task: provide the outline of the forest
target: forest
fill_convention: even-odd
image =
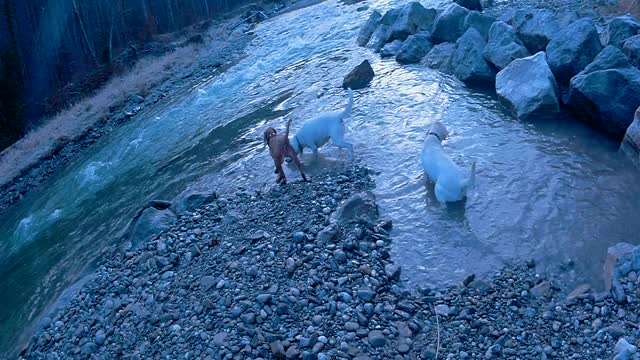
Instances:
[[[99,87],[112,76],[132,65],[139,57],[163,50],[154,47],[154,37],[179,30],[191,25],[217,17],[232,9],[252,1],[248,0],[0,0],[0,150],[10,145],[31,129],[37,126],[43,118],[53,114]]]

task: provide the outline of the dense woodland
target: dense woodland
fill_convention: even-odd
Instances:
[[[138,57],[153,51],[154,35],[172,32],[193,24],[218,16],[234,7],[250,2],[250,0],[0,0],[0,101],[0,150],[11,144],[27,131],[37,125],[42,117],[55,113],[70,102],[98,87],[114,74],[132,64]]]

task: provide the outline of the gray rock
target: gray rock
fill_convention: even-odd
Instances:
[[[354,221],[364,221],[375,224],[379,216],[379,211],[375,199],[375,195],[369,191],[365,191],[354,195],[339,205],[332,219],[339,224],[347,224]]]
[[[262,304],[266,304],[271,302],[272,300],[272,295],[270,294],[259,294],[256,298],[257,301]]]
[[[286,355],[284,347],[282,343],[278,340],[271,342],[269,345],[272,353],[275,358],[285,358]]]
[[[377,52],[379,52],[384,45],[389,42],[390,37],[391,33],[391,25],[386,25],[381,23],[376,29],[370,38],[366,46],[368,48],[370,48]]]
[[[607,46],[597,55],[593,62],[588,65],[581,73],[586,74],[604,70],[615,69],[622,69],[626,68],[631,67],[629,60],[618,48],[611,46]]]
[[[372,289],[368,288],[362,288],[357,291],[357,294],[360,299],[361,299],[366,302],[370,302],[374,297],[375,296],[375,292]]]
[[[368,340],[369,344],[373,347],[381,347],[385,345],[386,343],[386,338],[383,332],[379,330],[373,330],[368,333]]]
[[[421,63],[429,67],[443,72],[449,74],[453,74],[453,67],[451,61],[457,45],[450,43],[443,43],[434,46],[428,54],[422,59]]]
[[[205,276],[203,276],[200,280],[200,286],[204,291],[208,291],[211,288],[217,283],[215,278],[213,276],[207,275]]]
[[[485,59],[496,66],[501,71],[515,59],[530,56],[529,52],[521,41],[517,37],[513,28],[505,22],[497,21],[489,28],[488,42],[483,52]]]
[[[438,15],[434,21],[431,33],[431,40],[435,43],[449,42],[454,43],[465,31],[464,23],[469,11],[469,10],[456,4],[452,4]]]
[[[448,316],[450,313],[450,307],[445,304],[438,304],[440,305],[436,305],[434,308],[435,313],[441,316]]]
[[[483,11],[482,6],[480,2],[480,0],[455,0],[455,3],[461,6],[470,10]]]
[[[227,342],[226,341],[227,333],[225,332],[219,332],[213,337],[212,341],[214,345],[219,346],[219,347],[226,346]]]
[[[530,292],[532,296],[537,298],[549,296],[551,293],[551,289],[550,285],[547,281],[543,281],[531,289]]]
[[[215,192],[202,192],[187,190],[179,195],[171,201],[171,205],[170,209],[177,214],[182,214],[187,211],[192,210],[198,208],[215,200],[217,196]]]
[[[484,58],[483,54],[486,42],[480,33],[475,28],[470,28],[465,32],[463,36],[458,39],[456,49],[452,58],[453,73],[459,79],[467,83],[474,84],[480,84],[489,83],[493,84],[495,77],[494,71]]]
[[[634,120],[630,126],[627,129],[621,145],[621,150],[628,156],[638,164],[640,164],[640,108],[638,108],[635,113]]]
[[[544,51],[551,39],[559,32],[560,28],[554,13],[550,10],[542,9],[527,8],[517,10],[512,21],[512,25],[515,30],[517,35],[523,43],[530,53],[536,53],[540,51]]]
[[[386,264],[385,267],[385,274],[389,280],[398,280],[400,279],[401,271],[401,267],[398,266],[394,264]]]
[[[395,40],[395,41],[388,43],[381,49],[380,54],[381,57],[395,57],[399,53],[401,48],[402,48],[403,42],[402,40]]]
[[[486,41],[488,39],[489,31],[492,25],[496,20],[494,17],[481,13],[477,11],[470,11],[465,19],[464,24],[465,31],[470,28],[475,28],[483,37]]]
[[[102,330],[98,330],[95,335],[95,343],[98,345],[102,345],[105,343],[106,339],[106,335],[104,331]]]
[[[307,239],[307,237],[305,233],[300,231],[298,231],[294,233],[292,237],[294,242],[297,243],[302,243],[306,241]]]
[[[555,79],[546,61],[544,52],[540,52],[532,56],[515,60],[505,68],[499,72],[496,78],[496,91],[500,100],[518,119],[526,120],[554,114],[559,111],[558,90]]]
[[[612,46],[607,46],[590,65],[572,79],[570,84],[568,104],[583,118],[612,136],[622,139],[627,129],[633,121],[635,111],[640,105],[640,70],[630,64],[628,60],[621,50]]]
[[[91,342],[91,341],[84,344],[81,349],[81,353],[84,355],[90,355],[95,353],[98,350],[98,346],[95,342]]]
[[[334,253],[334,259],[339,263],[344,263],[347,261],[347,257],[346,253],[342,250],[341,249],[337,249]]]
[[[300,353],[298,350],[296,346],[290,346],[287,350],[285,354],[285,357],[288,359],[298,359],[300,355]]]
[[[139,245],[147,243],[157,235],[167,230],[174,224],[177,219],[176,215],[170,210],[160,210],[150,207],[143,211],[133,225],[130,238],[133,248],[137,248]]]
[[[606,46],[610,45],[615,47],[622,48],[624,41],[637,34],[640,29],[640,24],[632,16],[626,15],[615,18],[610,21],[602,34],[602,43]]]
[[[350,332],[354,332],[358,330],[360,327],[358,323],[354,322],[348,322],[346,323],[345,324],[345,330]]]
[[[424,30],[428,30],[437,14],[436,9],[426,9],[418,1],[413,1],[402,8],[396,20],[391,27],[391,32],[389,40],[397,40],[395,39],[405,40],[411,35],[415,34],[419,31]]]
[[[547,47],[547,61],[558,82],[568,85],[572,77],[576,75],[592,62],[595,57],[599,54],[602,48],[597,30],[592,20],[586,18],[577,21],[562,29],[550,42]]]
[[[386,12],[382,18],[380,22],[383,25],[392,26],[397,20],[402,10],[402,8],[393,8]]]
[[[375,74],[368,60],[365,60],[357,66],[344,78],[342,86],[346,89],[350,88],[353,90],[361,89],[369,86],[370,82],[374,78]]]
[[[378,11],[374,10],[365,24],[360,30],[358,35],[357,42],[356,40],[358,46],[366,46],[374,32],[379,25],[382,18],[382,16]]]
[[[637,352],[637,347],[627,342],[626,338],[620,338],[617,342],[614,351],[614,360],[627,360],[631,359],[631,356]]]
[[[330,224],[322,230],[317,234],[317,241],[320,243],[328,243],[332,242],[338,238],[340,234],[340,229],[338,225],[336,224]]]
[[[408,64],[418,63],[430,51],[433,46],[429,40],[429,32],[425,32],[409,36],[402,46],[396,58],[397,63]]]
[[[622,47],[623,51],[633,65],[640,68],[640,35],[636,35],[629,38],[624,42]]]
[[[256,320],[256,314],[252,312],[250,312],[240,316],[242,322],[248,325],[254,324]]]

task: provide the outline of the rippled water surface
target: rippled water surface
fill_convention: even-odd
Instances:
[[[359,26],[366,20],[368,13],[332,0],[282,16],[258,26],[247,58],[221,76],[163,109],[155,109],[106,137],[0,219],[0,327],[0,344],[4,350],[14,342],[19,331],[33,320],[45,306],[70,284],[103,247],[111,244],[141,204],[155,198],[170,199],[187,188],[233,191],[239,187],[252,189],[272,186],[275,180],[268,151],[261,144],[261,132],[268,126],[284,129],[287,115],[292,117],[294,130],[319,111],[341,109],[346,103],[346,92],[339,88],[344,75],[364,58],[369,59],[377,75],[369,89],[356,91],[354,111],[347,121],[347,140],[353,143],[357,161],[376,170],[376,192],[384,216],[393,220],[394,260],[403,266],[403,278],[411,284],[443,285],[458,281],[468,273],[489,274],[508,260],[536,258],[543,268],[555,269],[569,257],[577,260],[569,281],[599,283],[599,271],[607,246],[622,241],[639,243],[640,174],[617,153],[617,145],[578,123],[565,113],[552,121],[526,123],[514,120],[500,108],[494,95],[470,90],[454,79],[421,66],[401,66],[354,45]],[[433,121],[442,121],[452,134],[443,146],[456,162],[467,167],[475,159],[478,165],[478,182],[467,202],[446,207],[438,204],[420,166],[419,156],[426,131]],[[306,171],[312,175],[348,158],[335,147],[324,147],[319,162],[303,157]],[[402,1],[365,1],[372,8],[384,9]],[[291,169],[289,177],[296,180],[299,175]]]

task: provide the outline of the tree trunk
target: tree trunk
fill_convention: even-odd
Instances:
[[[81,30],[89,52],[96,66],[98,63],[96,55],[92,45],[87,34],[81,15],[79,11],[76,0],[72,0],[73,8],[74,6],[74,11],[78,19]]]

